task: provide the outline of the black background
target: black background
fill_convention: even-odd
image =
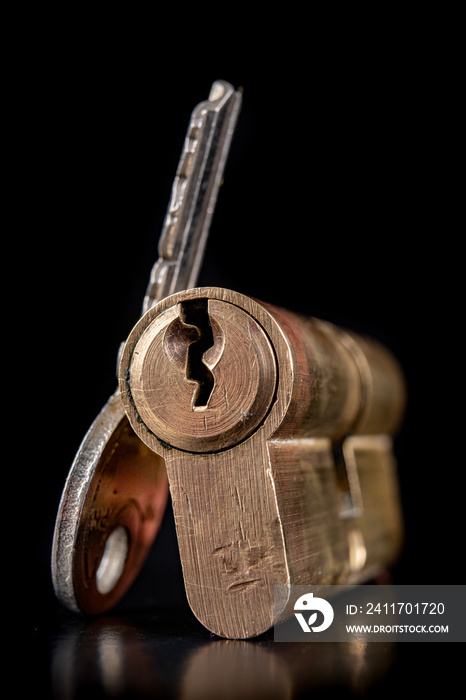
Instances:
[[[7,71],[9,124],[5,138],[10,151],[6,197],[12,209],[4,252],[6,377],[10,399],[5,441],[14,448],[7,465],[15,507],[6,518],[15,561],[5,576],[17,643],[12,647],[25,672],[18,681],[48,693],[56,651],[72,632],[86,650],[84,627],[55,603],[50,578],[50,549],[56,511],[68,470],[87,428],[116,387],[116,352],[138,319],[191,109],[208,95],[212,81],[220,77],[244,89],[242,109],[217,206],[199,284],[222,286],[369,334],[386,344],[399,359],[407,379],[408,411],[395,443],[407,537],[404,551],[391,576],[401,584],[453,584],[462,582],[463,434],[460,424],[463,372],[461,243],[458,103],[455,79],[456,47],[433,22],[426,33],[415,19],[383,34],[378,23],[341,43],[330,25],[316,26],[298,41],[278,23],[273,32],[259,24],[250,35],[246,54],[244,25],[236,19],[234,41],[223,41],[221,27],[181,38],[167,20],[128,29],[124,18],[61,19],[59,32],[43,17],[28,19],[27,34],[17,27]],[[142,638],[157,639],[167,669],[182,668],[184,650],[210,638],[186,609],[170,513],[161,540],[127,601],[129,623],[144,620]],[[448,691],[458,670],[451,645],[403,644],[392,667],[366,694],[393,696],[398,689]],[[353,694],[352,685],[329,676],[314,682],[312,667],[301,692]],[[163,601],[181,607],[176,621],[163,618]],[[105,693],[97,682],[88,683],[96,698]],[[151,627],[155,608],[165,623]],[[179,697],[168,679],[169,697]]]

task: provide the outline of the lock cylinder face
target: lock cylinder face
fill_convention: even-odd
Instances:
[[[131,385],[130,392],[135,411],[145,428],[171,447],[196,453],[218,451],[235,445],[252,433],[267,415],[275,395],[277,376],[276,360],[272,346],[262,327],[247,312],[228,302],[215,299],[199,298],[177,303],[161,312],[145,330],[135,345],[130,368]]]

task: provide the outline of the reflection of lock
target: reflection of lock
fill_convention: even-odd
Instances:
[[[253,637],[272,627],[274,620],[274,586],[338,584],[364,581],[395,560],[400,544],[402,530],[392,438],[404,408],[404,382],[397,363],[379,344],[315,319],[304,318],[225,289],[203,288],[178,293],[159,302],[144,315],[130,334],[122,354],[119,377],[122,400],[133,429],[143,441],[166,461],[187,598],[195,615],[212,633],[231,638]]]

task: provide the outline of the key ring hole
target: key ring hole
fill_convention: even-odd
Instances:
[[[96,586],[97,590],[101,595],[105,595],[109,593],[114,589],[121,577],[125,566],[129,549],[129,537],[127,529],[123,526],[119,526],[111,532],[107,539],[101,560],[96,572]]]

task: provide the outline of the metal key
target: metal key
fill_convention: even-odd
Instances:
[[[98,614],[110,609],[125,594],[137,575],[159,530],[169,493],[164,461],[144,444],[133,430],[125,413],[118,389],[110,398],[89,429],[79,448],[72,465],[62,494],[55,525],[52,549],[52,577],[55,593],[64,606],[74,611]],[[215,81],[212,86],[208,100],[200,103],[192,113],[176,174],[158,248],[159,258],[152,269],[142,308],[142,314],[169,295],[195,286],[204,255],[205,246],[230,145],[241,103],[241,94],[225,81]]]

